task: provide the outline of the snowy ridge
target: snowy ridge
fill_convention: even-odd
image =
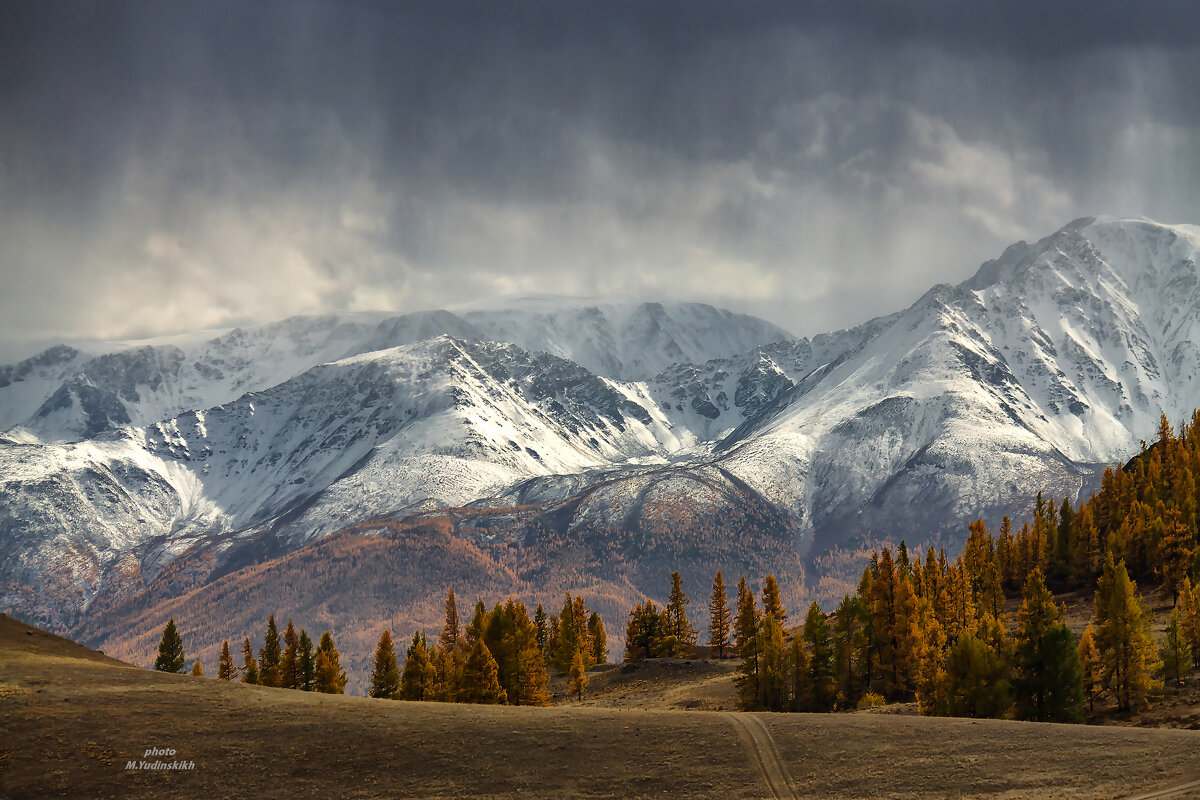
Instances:
[[[63,345],[0,372],[0,555],[0,607],[64,625],[98,598],[136,591],[182,554],[200,548],[219,561],[250,541],[266,559],[365,518],[439,506],[576,503],[562,522],[573,530],[656,530],[649,515],[674,512],[677,501],[706,510],[742,497],[788,536],[797,554],[815,555],[857,538],[955,539],[964,518],[1022,512],[1038,490],[1074,496],[1091,486],[1099,468],[1126,459],[1155,428],[1161,412],[1176,421],[1196,406],[1200,379],[1200,229],[1135,220],[1085,219],[1033,244],[1016,244],[959,286],[935,286],[906,310],[839,332],[798,341],[768,323],[697,304],[615,303],[538,297],[489,307],[412,314],[309,317],[224,333],[87,350]]]

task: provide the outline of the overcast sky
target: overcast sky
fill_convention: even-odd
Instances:
[[[934,283],[961,281],[1015,240],[1040,238],[1080,215],[1144,215],[1166,222],[1200,222],[1200,2],[918,2],[630,3],[162,2],[6,3],[0,17],[0,340],[144,335],[261,321],[314,311],[438,308],[497,294],[556,293],[699,300],[761,315],[801,335],[842,327],[906,306]]]

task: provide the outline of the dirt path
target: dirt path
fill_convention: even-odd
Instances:
[[[791,777],[779,755],[771,735],[758,717],[752,714],[743,712],[733,712],[729,717],[738,733],[745,743],[771,791],[773,797],[779,800],[798,800],[798,796],[792,787]]]
[[[1200,795],[1200,779],[1187,783],[1161,789],[1151,792],[1124,799],[1127,800],[1159,800],[1159,798],[1168,798],[1177,796],[1191,790],[1196,790]]]

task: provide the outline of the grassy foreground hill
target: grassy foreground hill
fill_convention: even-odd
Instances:
[[[1131,797],[1200,780],[1200,732],[1102,728],[877,715],[758,715],[584,707],[522,708],[437,705],[310,694],[143,671],[0,615],[0,798],[82,797],[173,798],[245,796],[332,797],[702,797],[747,798],[809,796],[837,798],[895,797],[1098,798]],[[195,765],[187,770],[126,769],[129,761],[184,761]],[[149,748],[174,751],[170,756],[145,756]]]

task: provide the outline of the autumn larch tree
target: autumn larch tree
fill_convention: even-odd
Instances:
[[[217,679],[224,681],[231,681],[235,673],[235,669],[229,646],[228,640],[223,640],[221,651],[218,660],[218,672]]]
[[[591,656],[594,664],[602,664],[607,663],[607,637],[602,620],[597,612],[593,612],[588,621],[588,629],[591,641]]]
[[[694,644],[696,639],[696,631],[688,619],[686,610],[690,602],[682,587],[682,581],[679,571],[671,572],[671,588],[668,603],[666,607],[666,635],[674,637],[679,642],[681,651],[670,655],[683,657]]]
[[[781,601],[780,589],[774,576],[769,574],[765,577],[762,592],[763,616],[774,616],[782,627],[786,622],[787,616]]]
[[[1172,611],[1159,652],[1164,678],[1168,679],[1176,686],[1182,686],[1184,677],[1193,666],[1190,650],[1182,637],[1178,605]]]
[[[436,653],[431,654],[436,676],[433,699],[446,702],[454,702],[460,688],[463,665],[465,658],[465,645],[460,625],[456,600],[453,589],[449,589],[445,603],[445,622],[439,637]]]
[[[384,630],[377,645],[374,658],[374,665],[370,675],[370,684],[368,695],[374,698],[381,698],[394,699],[398,696],[400,685],[400,675],[390,631]]]
[[[194,663],[193,667],[190,673],[193,677],[204,677],[204,671],[201,662],[198,658]]]
[[[294,689],[299,688],[300,676],[300,648],[299,637],[290,617],[283,637],[284,645],[280,668],[280,684],[281,688]]]
[[[548,639],[548,619],[542,604],[539,602],[536,608],[533,622],[535,627],[536,634],[536,638],[539,647],[544,653]]]
[[[317,651],[315,663],[315,691],[330,694],[343,694],[347,680],[347,676],[340,664],[340,655],[334,644],[330,631],[325,631],[320,640]]]
[[[1186,575],[1182,582],[1179,601],[1181,633],[1191,652],[1193,665],[1200,664],[1200,582],[1194,585]]]
[[[719,569],[714,578],[709,603],[710,620],[709,629],[709,641],[710,649],[715,651],[718,659],[724,658],[724,649],[728,646],[731,629],[731,613],[728,607],[726,591],[722,573]]]
[[[243,664],[241,680],[244,683],[255,685],[260,683],[260,678],[255,657],[254,659],[252,646],[248,637],[245,637],[243,645]]]
[[[736,639],[741,657],[735,682],[738,689],[741,709],[752,710],[759,707],[760,689],[760,670],[759,625],[761,617],[756,606],[753,593],[748,590],[743,575],[738,584],[738,614],[736,628]]]
[[[1028,577],[1023,592],[1023,601],[1018,613],[1018,626],[1015,671],[1013,683],[1017,719],[1045,722],[1083,722],[1082,672],[1073,636],[1062,620],[1062,613],[1045,584],[1040,570],[1035,569]]]
[[[498,666],[490,651],[481,639],[476,639],[464,665],[462,687],[459,698],[460,702],[480,704],[506,704],[506,694],[500,683]]]
[[[510,641],[506,649],[512,653],[514,660],[512,689],[508,693],[511,704],[540,706],[549,704],[548,677],[541,648],[538,643],[536,626],[530,619],[525,605],[510,598],[504,610],[513,621],[509,633]]]
[[[155,670],[164,672],[179,673],[183,671],[185,663],[185,658],[182,639],[176,628],[173,618],[170,618],[164,629],[160,643],[157,657],[154,666]]]
[[[424,633],[416,632],[406,654],[405,661],[401,677],[401,698],[410,701],[420,701],[432,698],[436,676]]]
[[[1153,677],[1159,667],[1150,630],[1150,617],[1137,593],[1136,585],[1130,580],[1124,560],[1114,565],[1111,550],[1107,556],[1096,597],[1096,629],[1095,636],[1103,686],[1112,691],[1120,711],[1127,712],[1146,701],[1161,685]]]
[[[1093,626],[1089,624],[1082,635],[1077,647],[1077,652],[1081,669],[1081,678],[1083,691],[1089,710],[1094,710],[1094,701],[1100,682],[1100,668],[1095,643]]]
[[[764,614],[761,621],[758,637],[758,657],[759,689],[758,708],[770,711],[784,711],[788,703],[789,695],[788,653],[784,639],[783,627],[773,614]]]
[[[570,680],[569,691],[577,696],[578,700],[582,700],[582,695],[589,681],[586,672],[581,648],[577,648],[572,658],[570,669]]]
[[[272,687],[277,687],[281,685],[282,676],[281,671],[281,657],[282,653],[279,635],[273,614],[269,616],[263,649],[260,647],[259,668],[260,685]]]

